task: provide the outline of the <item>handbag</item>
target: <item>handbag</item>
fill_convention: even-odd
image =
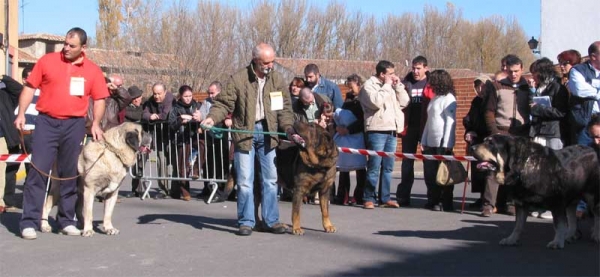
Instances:
[[[436,177],[436,183],[441,186],[449,186],[464,182],[467,177],[467,172],[463,164],[459,161],[442,161],[439,165]]]
[[[441,161],[438,167],[436,178],[436,183],[440,186],[449,186],[464,182],[467,177],[467,172],[463,164],[459,161]],[[440,144],[443,145],[443,142]]]

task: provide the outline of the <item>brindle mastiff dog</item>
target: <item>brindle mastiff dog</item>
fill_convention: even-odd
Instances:
[[[302,236],[304,232],[301,228],[300,223],[300,209],[302,205],[303,196],[317,192],[319,193],[319,197],[322,216],[322,222],[325,232],[330,233],[336,232],[336,228],[330,221],[328,208],[330,195],[330,190],[333,186],[336,174],[336,164],[339,153],[333,139],[332,135],[319,125],[312,123],[297,122],[294,126],[296,133],[302,137],[304,143],[298,145],[299,153],[293,164],[294,171],[292,221],[293,234]]]

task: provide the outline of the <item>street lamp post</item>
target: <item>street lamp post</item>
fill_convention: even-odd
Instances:
[[[540,54],[540,52],[538,49],[537,51],[539,42],[540,41],[536,40],[532,35],[532,38],[527,42],[529,47],[535,55],[536,54]]]

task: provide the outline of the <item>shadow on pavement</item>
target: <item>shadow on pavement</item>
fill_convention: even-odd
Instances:
[[[515,222],[507,221],[462,220],[477,225],[454,230],[432,231],[406,230],[396,231],[378,231],[376,235],[438,240],[443,244],[450,244],[451,250],[425,250],[416,252],[403,249],[381,248],[382,251],[393,252],[392,256],[398,257],[397,261],[380,263],[365,267],[355,268],[333,274],[332,276],[600,276],[600,256],[599,245],[590,240],[590,229],[593,224],[592,220],[588,220],[582,223],[583,238],[573,244],[567,244],[563,250],[552,250],[545,247],[547,243],[553,238],[554,232],[551,222],[527,222],[521,238],[521,245],[514,247],[505,247],[497,245],[500,239],[509,235]]]
[[[0,224],[4,226],[8,231],[16,236],[20,236],[20,233],[19,222],[21,218],[21,213],[20,211],[16,212],[9,212],[11,211],[0,214]]]
[[[197,229],[204,229],[204,228],[231,233],[235,233],[235,230],[230,229],[237,225],[237,221],[232,219],[215,218],[195,215],[175,214],[149,214],[138,217],[138,224],[161,224],[161,220],[177,223],[189,225]]]

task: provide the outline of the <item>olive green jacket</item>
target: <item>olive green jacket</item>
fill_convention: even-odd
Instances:
[[[258,80],[250,64],[237,72],[230,77],[223,91],[216,97],[208,115],[215,122],[222,122],[228,113],[232,113],[232,128],[239,130],[253,131],[255,125],[256,105],[256,101],[258,86]],[[263,98],[266,126],[262,126],[264,131],[273,132],[283,132],[292,127],[294,121],[292,112],[290,95],[287,91],[283,78],[279,73],[273,71],[266,76],[266,80],[263,92]],[[249,151],[252,146],[253,134],[247,133],[239,133],[233,132],[232,136],[236,149],[244,151]],[[283,99],[283,109],[278,111],[271,111],[271,92],[281,92]],[[273,148],[277,147],[278,141],[278,136],[271,134],[270,147]]]

